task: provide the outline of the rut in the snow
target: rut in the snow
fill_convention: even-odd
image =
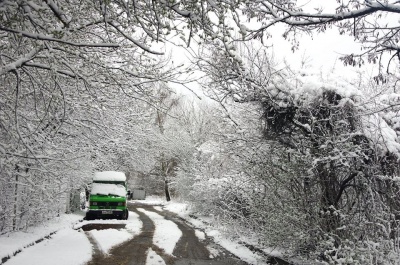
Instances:
[[[153,245],[153,237],[155,228],[154,224],[151,219],[141,212],[136,210],[134,207],[130,207],[130,210],[138,214],[143,224],[142,232],[131,240],[128,241],[116,247],[110,251],[109,255],[105,256],[101,255],[94,255],[92,261],[86,265],[113,265],[117,264],[122,265],[146,265],[147,252],[149,248],[152,248],[156,253],[162,257],[167,264],[173,264],[173,258],[167,255],[160,249]]]
[[[150,208],[149,210],[153,211],[163,216],[167,220],[174,222],[182,232],[182,236],[176,245],[173,254],[177,259],[173,264],[176,265],[247,265],[247,262],[242,261],[233,254],[228,252],[217,245],[213,241],[208,238],[202,241],[195,235],[195,230],[183,220],[173,213],[165,210],[161,212]],[[213,246],[214,249],[218,249],[218,256],[210,256],[210,253],[206,246]]]
[[[195,234],[195,230],[177,217],[176,215],[167,211],[160,212],[153,209],[148,209],[159,214],[162,214],[166,220],[169,220],[175,223],[182,232],[182,236],[179,240],[172,254],[178,258],[185,258],[198,259],[209,260],[211,255],[203,243],[201,243]]]

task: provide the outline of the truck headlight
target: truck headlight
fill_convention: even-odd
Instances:
[[[97,206],[97,202],[93,202],[91,203],[93,206]]]

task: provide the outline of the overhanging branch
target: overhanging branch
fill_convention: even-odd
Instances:
[[[36,40],[55,42],[64,44],[79,47],[90,47],[111,48],[116,48],[120,47],[120,45],[115,43],[83,43],[73,42],[65,40],[55,38],[41,34],[27,32],[13,29],[7,28],[0,26],[0,31],[3,31],[17,34],[21,36]]]

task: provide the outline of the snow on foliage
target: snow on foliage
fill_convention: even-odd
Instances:
[[[316,97],[322,95],[323,92],[328,91],[332,91],[346,98],[362,97],[361,91],[342,77],[339,75],[333,74],[324,78],[321,74],[313,71],[305,70],[301,70],[295,77],[293,81],[296,83],[291,85],[291,93],[294,97],[296,99],[300,97],[309,98],[311,100]]]
[[[364,134],[372,141],[374,146],[376,146],[379,155],[384,155],[387,151],[395,155],[400,159],[400,147],[399,138],[394,129],[390,127],[386,121],[377,113],[373,113],[375,114],[367,115],[363,116],[362,118]]]
[[[274,99],[278,102],[279,108],[286,108],[293,104],[296,106],[311,107],[316,101],[320,104],[326,104],[323,94],[326,92],[333,92],[341,97],[335,108],[343,108],[347,103],[355,107],[356,114],[360,116],[362,121],[362,132],[372,143],[382,156],[387,152],[394,154],[400,159],[400,139],[395,130],[396,128],[400,128],[400,119],[396,113],[390,112],[375,111],[375,107],[364,103],[371,99],[358,88],[348,81],[335,74],[325,77],[315,72],[302,70],[292,77],[287,79],[286,82],[279,86],[278,90],[275,87],[270,90],[280,91]],[[379,96],[374,100],[375,104],[379,104],[387,108],[400,103],[400,95],[396,93],[390,93]],[[390,126],[384,118],[389,119],[394,126]],[[309,129],[309,124],[302,124]]]
[[[213,154],[218,153],[218,144],[214,141],[207,141],[200,145],[197,149],[198,152],[204,154]]]
[[[395,242],[386,231],[398,226],[397,214],[400,206],[397,199],[399,188],[396,175],[398,171],[399,144],[396,109],[398,98],[389,92],[395,90],[393,83],[377,84],[361,75],[358,80],[348,80],[333,74],[327,76],[307,70],[273,69],[267,56],[263,62],[258,49],[245,60],[248,68],[243,71],[217,55],[210,57],[214,64],[204,65],[211,79],[207,84],[217,90],[216,99],[226,98],[225,106],[233,101],[243,105],[251,103],[259,106],[262,114],[261,138],[243,134],[237,129],[234,134],[229,134],[227,129],[218,132],[223,140],[218,142],[221,147],[218,155],[200,150],[197,165],[198,172],[186,180],[191,188],[186,195],[198,211],[211,215],[220,222],[233,224],[236,233],[248,229],[258,235],[267,246],[278,246],[288,250],[284,255],[299,255],[333,264],[362,264],[378,260],[384,264],[395,264],[392,258],[385,258],[379,253],[386,252],[395,255],[399,251],[390,245]],[[236,113],[240,106],[228,114]],[[366,228],[370,232],[364,237]],[[234,77],[227,82],[227,76]],[[380,242],[373,246],[370,242]],[[230,161],[228,168],[225,161]]]

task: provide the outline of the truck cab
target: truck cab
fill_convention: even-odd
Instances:
[[[93,178],[89,198],[89,207],[86,213],[86,220],[101,219],[121,219],[125,220],[128,218],[127,199],[126,177],[123,172],[107,171],[102,172],[96,172]]]

